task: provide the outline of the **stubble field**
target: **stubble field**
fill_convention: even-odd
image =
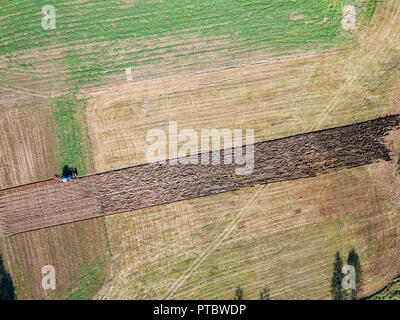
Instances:
[[[254,1],[250,2],[222,0],[214,1],[179,0],[165,1],[144,0],[136,1],[128,0],[103,1],[99,0],[83,1],[70,1],[56,0],[51,3],[55,8],[57,17],[56,29],[42,32],[42,7],[50,4],[43,0],[33,2],[25,0],[3,1],[0,5],[1,55],[3,61],[0,65],[1,78],[0,86],[28,95],[33,94],[50,97],[54,94],[67,93],[72,86],[91,87],[106,83],[121,83],[126,80],[124,73],[125,67],[131,67],[136,80],[146,79],[232,65],[232,61],[244,63],[276,56],[331,49],[343,46],[348,35],[341,27],[342,9],[346,3],[355,4],[359,11],[360,25],[366,25],[375,11],[376,0],[318,0],[299,0],[295,2],[288,0]]]

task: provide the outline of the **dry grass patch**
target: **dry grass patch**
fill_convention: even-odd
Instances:
[[[57,162],[55,138],[50,106],[47,102],[42,102],[36,101],[29,104],[7,108],[0,108],[0,173],[0,189],[16,185],[19,185],[48,178],[52,176],[57,170]]]
[[[106,219],[113,259],[113,280],[101,291],[100,298],[123,298],[146,299],[162,298],[201,299],[229,299],[233,297],[235,287],[239,285],[244,289],[246,298],[256,299],[264,286],[270,287],[272,298],[307,299],[326,299],[330,297],[329,288],[334,254],[338,249],[344,257],[353,246],[360,255],[364,271],[363,295],[371,294],[400,272],[399,267],[400,257],[396,248],[399,244],[398,198],[400,190],[399,178],[394,175],[394,163],[383,163],[343,170],[313,178],[271,184],[268,188],[259,186],[238,191],[161,206],[108,217]],[[242,211],[258,192],[259,197],[248,210]],[[230,230],[230,224],[238,215],[242,215]],[[219,244],[215,244],[222,233],[226,235]],[[198,264],[198,258],[203,255],[205,260]]]
[[[109,273],[109,254],[104,220],[100,218],[20,234],[7,237],[0,240],[0,250],[7,268],[12,276],[18,299],[89,299],[100,289]],[[54,265],[56,272],[56,290],[49,290],[45,291],[42,287],[42,267],[46,265]]]

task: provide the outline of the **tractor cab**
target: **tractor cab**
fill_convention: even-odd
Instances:
[[[62,182],[66,182],[72,180],[77,178],[75,177],[77,177],[75,173],[71,174],[73,175],[65,176],[64,175],[61,179]]]

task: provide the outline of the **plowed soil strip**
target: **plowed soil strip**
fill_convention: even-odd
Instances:
[[[254,170],[251,175],[237,176],[234,170],[241,166],[235,164],[223,165],[224,150],[219,151],[222,165],[189,165],[152,163],[84,177],[65,183],[56,182],[51,180],[0,191],[0,214],[3,234],[7,235],[113,214],[120,213],[151,206],[155,206],[172,202],[226,192],[256,185],[301,178],[311,177],[325,173],[335,168],[347,168],[370,164],[380,159],[390,161],[390,152],[385,145],[383,138],[392,130],[399,128],[400,116],[394,115],[357,124],[309,133],[254,144]],[[194,156],[200,158],[200,154]]]

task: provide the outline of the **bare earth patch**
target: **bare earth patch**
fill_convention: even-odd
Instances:
[[[79,178],[66,183],[62,183],[50,180],[0,191],[0,219],[3,233],[9,235],[56,225],[139,209],[146,207],[231,191],[256,185],[316,176],[338,168],[349,168],[370,164],[379,160],[390,161],[390,154],[384,143],[384,137],[400,125],[400,116],[391,116],[357,124],[258,143],[254,145],[254,168],[246,175],[237,175],[236,170],[239,166],[234,163],[224,164],[224,150],[218,151],[220,158],[219,164],[201,164],[201,154],[184,157],[197,159],[197,164],[167,163],[151,163]]]

